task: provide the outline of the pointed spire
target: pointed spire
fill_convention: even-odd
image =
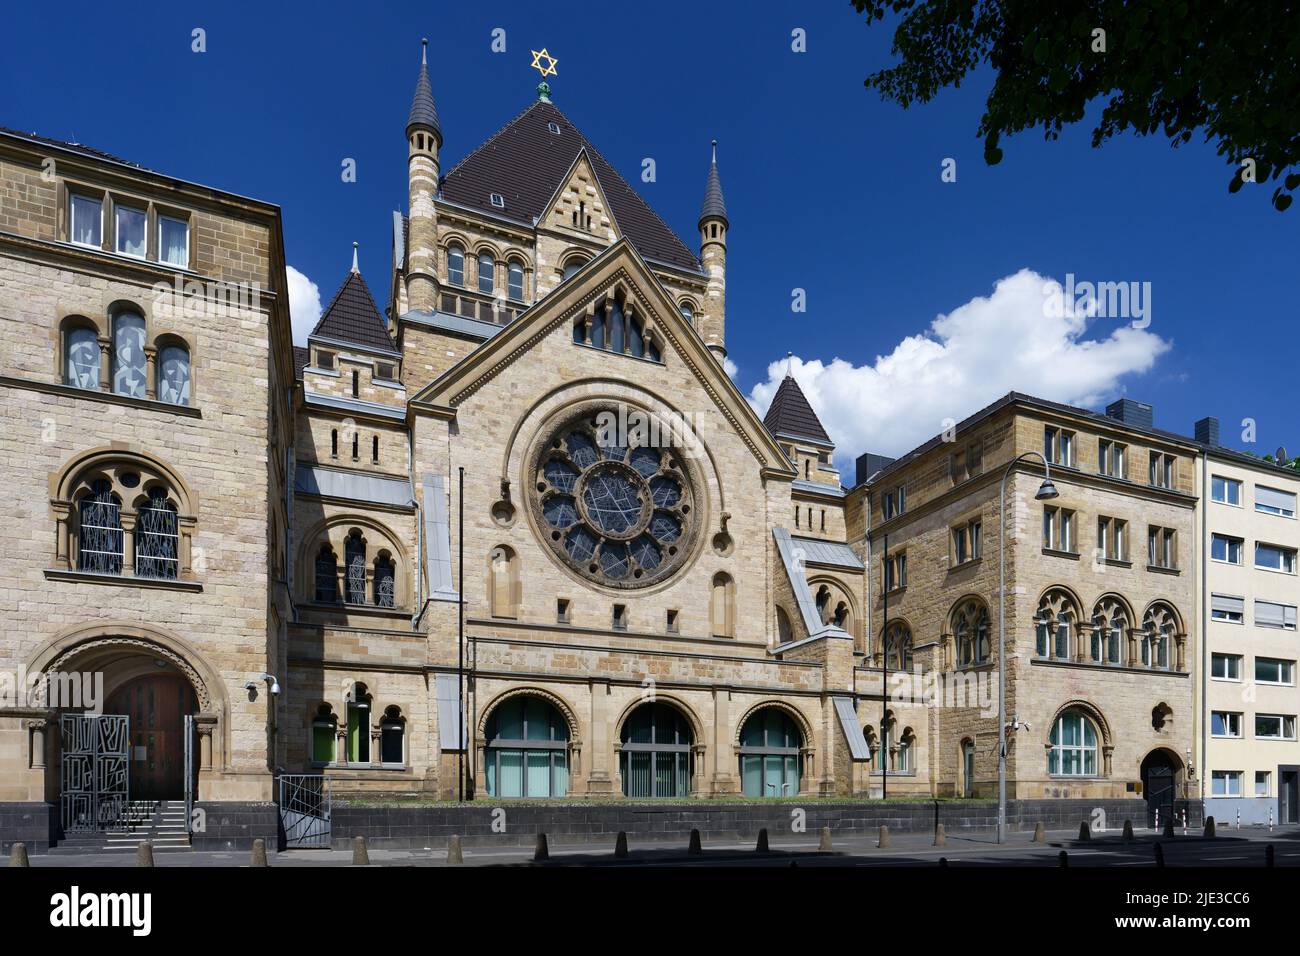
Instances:
[[[787,372],[775,395],[764,418],[764,424],[772,435],[811,441],[833,447],[833,443],[799,385],[790,373],[788,357]]]
[[[351,272],[359,275],[358,252],[358,242],[354,241],[353,244],[353,254]]]
[[[706,185],[706,189],[700,219],[701,225],[706,219],[715,218],[721,219],[724,225],[729,225],[718,172],[716,156],[717,139],[712,141],[713,155]]]
[[[427,67],[427,37],[422,42],[422,60],[406,129],[408,138],[414,128],[421,127],[430,130],[436,138],[439,146],[443,143]]]

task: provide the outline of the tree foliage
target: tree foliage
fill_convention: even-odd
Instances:
[[[900,17],[891,48],[899,63],[870,75],[864,85],[906,108],[914,102],[927,102],[948,85],[955,86],[985,63],[996,73],[978,129],[989,165],[1001,161],[1003,135],[1041,127],[1048,139],[1056,139],[1065,125],[1080,121],[1093,100],[1104,100],[1101,117],[1091,136],[1095,148],[1118,133],[1165,134],[1175,147],[1202,135],[1232,167],[1228,188],[1236,193],[1244,183],[1281,180],[1270,196],[1275,209],[1286,210],[1300,181],[1300,0],[875,0],[852,0],[869,25],[891,15]]]

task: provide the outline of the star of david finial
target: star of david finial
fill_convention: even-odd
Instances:
[[[555,68],[559,60],[550,55],[546,48],[540,51],[531,51],[533,58],[531,67],[539,71],[543,79],[548,76],[558,74]]]

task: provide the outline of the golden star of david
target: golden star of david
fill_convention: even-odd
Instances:
[[[531,51],[533,58],[531,67],[538,70],[543,78],[549,75],[558,75],[555,68],[559,60],[550,55],[546,48],[541,51]],[[541,61],[545,61],[544,65]]]

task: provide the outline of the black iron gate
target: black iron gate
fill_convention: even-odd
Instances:
[[[1150,761],[1144,772],[1144,785],[1148,811],[1148,826],[1154,826],[1158,820],[1161,828],[1175,811],[1176,781],[1174,768],[1166,762]]]
[[[127,715],[74,715],[66,714],[61,717],[61,822],[64,833],[87,831],[123,830],[128,828],[130,735]]]
[[[281,775],[279,783],[279,808],[281,824],[286,848],[329,848],[331,832],[330,818],[331,810],[331,799],[328,779],[322,775]]]

